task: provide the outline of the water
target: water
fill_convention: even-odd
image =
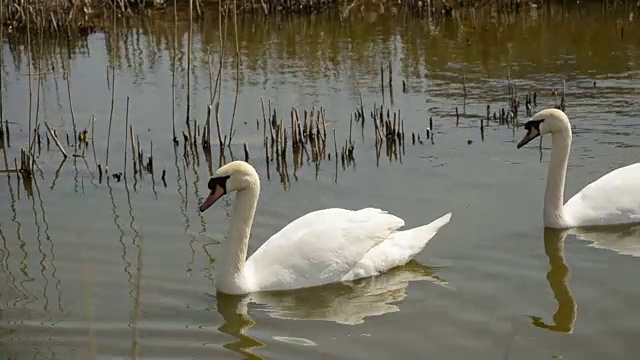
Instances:
[[[173,25],[157,16],[120,27],[118,40],[100,32],[75,45],[70,62],[73,117],[82,130],[95,114],[96,159],[104,166],[111,93],[107,83],[112,59],[116,59],[115,103],[109,163],[111,173],[123,171],[126,99],[130,95],[129,118],[147,155],[152,141],[156,176],[133,182],[129,160],[129,182],[99,183],[91,145],[84,158],[69,158],[61,165],[61,155],[53,145],[39,156],[32,199],[13,175],[0,177],[0,353],[15,358],[97,358],[334,359],[442,358],[453,359],[549,359],[624,359],[639,349],[636,339],[640,314],[633,310],[640,295],[636,280],[640,266],[637,228],[613,229],[611,233],[590,234],[596,243],[568,234],[542,229],[541,210],[550,142],[544,141],[542,162],[536,141],[517,151],[514,146],[525,130],[490,124],[482,141],[478,123],[490,103],[492,112],[507,105],[507,76],[522,94],[537,91],[539,108],[555,105],[566,79],[567,112],[575,126],[566,193],[571,195],[602,174],[638,160],[640,137],[639,66],[640,42],[630,35],[640,30],[627,13],[602,13],[599,7],[563,10],[555,7],[528,10],[511,17],[486,13],[462,14],[459,20],[436,22],[368,13],[342,25],[326,17],[265,23],[245,21],[238,24],[242,64],[233,151],[242,159],[242,144],[247,142],[253,163],[262,177],[262,191],[249,251],[254,252],[265,239],[298,216],[318,208],[378,206],[404,218],[408,227],[426,223],[452,209],[454,218],[408,266],[352,284],[240,298],[216,294],[211,273],[223,245],[230,199],[198,214],[209,174],[202,156],[194,170],[171,145]],[[373,105],[382,103],[379,63],[392,60],[395,110],[400,108],[408,141],[401,161],[376,155],[371,122],[354,128],[356,166],[336,169],[333,160],[304,166],[281,179],[272,163],[268,181],[264,158],[260,97],[264,97],[288,124],[291,109],[326,108],[328,148],[333,153],[332,129],[336,128],[338,147],[349,137],[349,118],[362,97],[367,115]],[[4,43],[4,110],[11,129],[10,162],[27,140],[29,99],[25,48]],[[43,78],[39,117],[57,130],[64,145],[72,127],[65,77],[66,44],[44,43]],[[194,31],[191,110],[202,126],[210,96],[209,59],[215,76],[220,52],[216,17],[208,16]],[[221,114],[224,132],[228,134],[236,87],[234,30],[230,24],[224,58]],[[186,48],[179,50],[176,80],[176,121],[180,143],[186,104]],[[425,138],[428,117],[434,117],[434,143]],[[179,22],[179,40],[186,45],[187,22]],[[32,116],[35,120],[37,77],[33,76]],[[420,132],[423,144],[411,145],[410,132]],[[463,114],[456,128],[455,107]],[[463,71],[468,99],[463,102]],[[409,91],[402,94],[402,79],[406,79]],[[166,169],[166,188],[158,177]],[[385,83],[385,108],[391,103]]]

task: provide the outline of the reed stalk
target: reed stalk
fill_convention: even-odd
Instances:
[[[113,35],[111,38],[113,39],[111,48],[112,52],[111,56],[112,68],[111,72],[112,77],[111,86],[111,103],[109,121],[107,139],[106,153],[105,162],[105,170],[108,180],[109,168],[109,157],[110,139],[113,117],[115,98],[115,73],[116,53],[115,48],[117,45],[117,36],[116,7],[115,2],[112,2],[112,29]]]
[[[45,120],[44,123],[49,133],[49,134],[54,141],[54,142],[64,157],[66,159],[68,156],[66,152],[58,139],[56,135],[47,123]]]
[[[177,21],[177,0],[173,0],[174,20],[174,34],[173,41],[174,39],[173,54],[173,60],[172,83],[172,131],[174,146],[178,146],[178,141],[176,136],[175,117],[175,103],[176,99],[175,95],[176,81],[177,53],[177,38],[178,34]]]
[[[9,134],[8,127],[8,122],[5,122],[4,117],[4,104],[3,100],[4,96],[4,79],[3,75],[4,71],[1,69],[4,69],[4,52],[0,50],[0,144],[2,144],[3,156],[6,171],[9,170],[8,158],[7,157],[8,138]],[[0,4],[0,19],[4,19],[4,8],[3,4]],[[0,25],[0,39],[4,39],[4,26]]]
[[[29,138],[28,148],[31,149],[31,143],[30,136],[32,128],[32,86],[31,82],[32,78],[32,69],[31,62],[32,64],[31,42],[30,21],[30,17],[28,14],[26,19],[27,25],[27,47],[26,54],[27,52],[28,72],[28,84],[29,98],[28,107],[29,105],[28,114],[28,130]]]
[[[236,88],[231,122],[229,132],[229,146],[230,146],[234,133],[233,129],[236,111],[239,92],[240,63],[239,43],[238,38],[237,17],[237,13],[236,0],[233,1],[234,10],[233,14],[234,28],[235,39],[236,57]]]
[[[187,55],[187,92],[186,96],[187,100],[186,109],[186,125],[189,137],[189,139],[193,141],[190,125],[190,119],[191,81],[191,64],[192,48],[193,26],[193,0],[189,0],[189,28],[188,32]]]
[[[78,140],[75,118],[73,108],[71,92],[71,47],[70,40],[67,36],[67,71],[66,75],[67,81],[67,89],[69,105],[70,109],[70,113],[72,121],[74,140],[74,149],[78,148],[77,147],[77,138]]]
[[[134,174],[135,179],[135,153],[134,142],[133,131],[132,127],[129,127],[129,102],[130,98],[127,95],[126,101],[125,124],[125,130],[124,155],[123,170],[125,181],[126,183],[127,175],[127,148],[128,136],[127,129],[129,129],[131,134],[131,141],[133,158]]]

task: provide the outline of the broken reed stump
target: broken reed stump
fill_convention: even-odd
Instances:
[[[43,121],[47,129],[49,134],[60,151],[65,159],[68,157],[68,156],[66,152],[60,143],[60,142],[57,137],[53,130],[50,127],[46,121]]]

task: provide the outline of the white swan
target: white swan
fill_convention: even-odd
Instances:
[[[367,208],[355,211],[336,208],[323,209],[309,213],[293,221],[265,242],[250,258],[246,259],[249,238],[260,190],[260,181],[257,173],[251,165],[242,161],[234,161],[219,168],[207,184],[211,192],[199,208],[201,212],[206,210],[225,194],[237,191],[227,235],[228,243],[216,267],[216,284],[218,291],[230,294],[242,294],[261,291],[284,290],[322,285],[328,283],[353,280],[376,275],[409,262],[451,218],[451,212],[426,225],[403,231],[397,230],[405,224],[402,219],[375,208]]]
[[[525,145],[538,136],[550,133],[552,140],[552,148],[549,161],[544,203],[543,219],[545,227],[558,228],[567,228],[587,226],[624,224],[640,222],[640,163],[629,165],[615,170],[601,177],[587,186],[571,198],[563,206],[566,173],[572,138],[571,124],[565,113],[555,108],[549,108],[536,113],[523,127],[528,131],[517,145],[518,149]]]

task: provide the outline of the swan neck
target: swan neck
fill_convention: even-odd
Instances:
[[[552,148],[548,168],[547,181],[544,200],[544,222],[546,226],[557,228],[562,228],[568,226],[565,212],[564,211],[564,194],[566,173],[572,138],[571,129],[569,128],[565,131],[558,133],[552,135]]]
[[[243,287],[243,271],[247,256],[249,238],[259,195],[259,184],[257,183],[252,186],[243,190],[237,192],[234,202],[229,228],[227,230],[227,245],[220,260],[220,264],[219,271],[216,277],[217,285],[220,290],[225,290],[229,291]]]

